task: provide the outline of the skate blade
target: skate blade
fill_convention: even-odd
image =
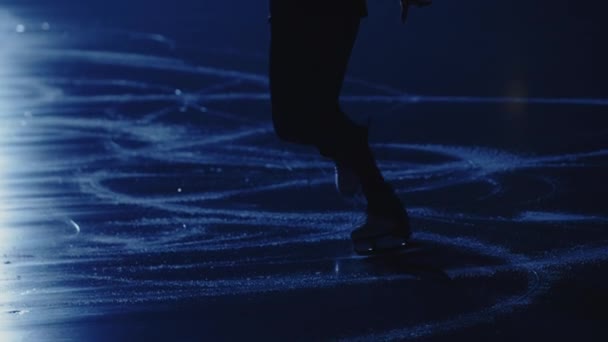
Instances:
[[[358,239],[353,241],[354,250],[357,254],[362,255],[371,255],[378,254],[400,250],[406,248],[408,245],[408,239],[404,237],[396,236],[382,236],[382,237],[362,239]]]

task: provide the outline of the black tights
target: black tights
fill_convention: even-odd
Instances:
[[[387,202],[387,194],[391,192],[378,169],[367,140],[367,129],[353,122],[339,107],[339,97],[353,46],[359,29],[360,16],[328,16],[283,15],[273,13],[271,21],[270,76],[270,84],[273,122],[276,133],[283,140],[295,143],[315,146],[322,155],[352,168],[361,179],[362,189],[368,201],[368,211],[379,211],[387,210],[387,203],[395,202],[392,198]]]
[[[341,110],[338,101],[351,53],[359,28],[360,18],[356,16],[321,16],[283,15],[274,13],[271,22],[270,75],[270,83],[273,123],[278,136],[284,140],[292,142],[313,145],[317,147],[323,155],[331,156],[336,139],[356,126]]]

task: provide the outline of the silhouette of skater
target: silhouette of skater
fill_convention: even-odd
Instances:
[[[276,133],[282,140],[316,147],[322,156],[332,159],[335,163],[337,189],[344,195],[351,196],[361,189],[367,201],[366,222],[351,233],[355,251],[360,254],[370,254],[396,248],[404,248],[411,234],[408,216],[403,204],[390,185],[386,182],[378,168],[368,142],[368,128],[354,122],[340,109],[339,98],[348,63],[357,35],[361,19],[367,15],[366,0],[270,0],[271,17],[270,84],[273,123]],[[402,0],[402,19],[405,20],[410,3],[420,5],[426,4],[430,0]]]

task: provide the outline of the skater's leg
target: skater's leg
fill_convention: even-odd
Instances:
[[[350,166],[342,164],[337,157],[342,143],[347,149],[352,149],[354,144],[350,141],[364,128],[354,123],[339,107],[339,98],[349,60],[359,27],[360,18],[356,16],[306,16],[278,11],[273,14],[271,28],[270,78],[273,122],[277,134],[282,140],[315,146],[323,156],[333,159],[336,163],[336,186],[343,195],[352,196],[360,189],[359,179]],[[281,6],[274,6],[276,11]]]
[[[366,225],[352,233],[356,247],[360,237],[397,235],[401,238],[409,237],[409,226],[407,214],[400,200],[395,194],[391,186],[386,183],[377,165],[368,143],[366,128],[356,124],[341,111],[338,102],[346,68],[359,26],[359,18],[341,18],[317,17],[311,18],[297,17],[285,17],[273,14],[271,26],[271,55],[270,76],[273,123],[278,136],[284,140],[316,146],[322,155],[353,170],[360,180],[363,192],[368,202]]]
[[[292,142],[316,146],[322,155],[352,169],[360,179],[363,192],[368,201],[368,212],[397,216],[403,216],[400,204],[385,181],[377,166],[367,140],[367,129],[355,123],[340,110],[339,97],[351,52],[357,36],[360,21],[359,17],[314,16],[315,17],[278,13],[272,13],[270,61],[270,85],[273,123],[277,134],[281,139]]]
[[[356,16],[303,16],[291,13],[273,13],[271,23],[270,76],[272,115],[275,131],[280,138],[287,141],[315,146],[325,155],[327,146],[332,146],[340,133],[351,128],[354,124],[340,109],[338,101],[348,62],[358,30],[360,18]]]

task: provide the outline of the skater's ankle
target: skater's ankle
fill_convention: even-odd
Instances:
[[[366,212],[368,216],[382,217],[392,219],[403,220],[407,220],[407,213],[403,203],[394,191],[392,187],[385,182],[383,186],[375,192],[367,196],[367,207]]]

